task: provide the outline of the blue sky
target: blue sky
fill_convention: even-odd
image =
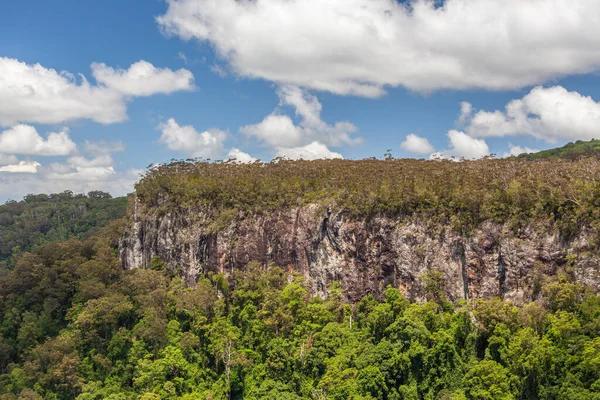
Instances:
[[[281,0],[232,1],[199,0],[57,1],[27,0],[0,3],[0,103],[0,193],[0,200],[17,199],[30,192],[108,190],[120,196],[128,191],[146,165],[194,155],[222,159],[240,153],[240,162],[256,158],[267,160],[279,155],[295,158],[338,157],[350,158],[379,157],[389,148],[396,157],[454,157],[477,158],[490,153],[500,156],[517,152],[555,147],[576,139],[590,139],[600,125],[600,42],[598,33],[600,6],[589,0],[542,2],[535,0],[449,0],[435,7],[425,0],[415,1],[409,6],[384,0],[285,1]],[[136,80],[135,64],[143,60],[144,80]],[[88,80],[92,94],[84,90],[80,73]],[[570,21],[563,17],[566,10],[573,11]],[[63,71],[74,75],[60,82]],[[92,73],[92,63],[104,64]],[[514,114],[504,109],[512,102]],[[530,19],[542,14],[545,20]]]

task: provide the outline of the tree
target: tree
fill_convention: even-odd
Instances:
[[[112,197],[109,193],[101,191],[90,191],[89,193],[88,191],[87,197],[93,199],[112,199]]]
[[[466,388],[466,394],[468,399],[481,400],[511,400],[515,398],[516,394],[514,379],[506,369],[496,362],[492,360],[483,360],[470,368],[464,378],[464,384]]]
[[[227,319],[222,317],[217,320],[212,326],[210,332],[210,348],[214,356],[218,363],[222,363],[226,380],[226,389],[228,398],[230,398],[231,392],[231,368],[241,361],[242,356],[236,351],[236,345],[240,336],[239,328],[231,324]]]

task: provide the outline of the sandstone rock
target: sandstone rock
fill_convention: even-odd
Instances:
[[[211,271],[228,274],[235,269],[240,269],[253,260],[267,266],[274,265],[303,274],[313,293],[324,297],[330,282],[340,281],[349,300],[356,301],[366,294],[380,295],[388,284],[401,289],[410,300],[424,301],[422,275],[428,271],[437,270],[443,272],[445,289],[450,300],[499,297],[521,304],[536,299],[535,280],[555,273],[560,266],[566,263],[565,256],[572,253],[578,257],[574,274],[580,282],[598,288],[600,281],[600,258],[588,250],[589,234],[585,229],[569,243],[564,243],[555,230],[543,225],[532,225],[515,235],[506,224],[484,223],[468,237],[457,234],[448,227],[435,225],[417,217],[393,218],[382,216],[368,218],[352,218],[340,210],[324,210],[315,205],[273,212],[241,212],[222,226],[217,225],[209,208],[174,210],[164,215],[136,204],[131,226],[126,231],[120,243],[120,255],[125,269],[146,268],[153,256],[159,256],[172,268],[180,267],[186,285],[193,285],[200,276]]]

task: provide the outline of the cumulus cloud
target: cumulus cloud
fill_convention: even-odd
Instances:
[[[92,190],[101,190],[109,192],[116,196],[124,195],[133,190],[133,186],[138,179],[142,171],[133,169],[126,171],[115,171],[111,155],[107,153],[93,158],[87,158],[81,155],[70,156],[65,162],[57,162],[43,165],[38,162],[28,160],[5,166],[0,168],[0,200],[10,198],[17,199],[28,193],[42,193],[57,192],[65,190],[71,190],[75,192],[88,192]]]
[[[185,69],[180,69],[176,71],[166,68],[158,68],[146,61],[140,60],[130,66],[127,70],[119,69],[115,69],[102,63],[92,63],[92,74],[97,82],[126,96],[150,96],[156,94],[169,94],[178,91],[189,91],[194,89],[194,77],[192,73]]]
[[[166,123],[160,124],[158,128],[162,131],[160,138],[160,142],[166,145],[168,149],[182,153],[192,157],[213,158],[221,157],[222,152],[227,134],[221,130],[215,129],[208,130],[201,133],[197,132],[193,126],[180,126],[175,119],[171,118]]]
[[[86,152],[94,156],[100,156],[110,154],[117,152],[121,152],[125,150],[125,145],[120,141],[112,142],[108,142],[103,140],[99,141],[87,141],[87,139],[84,143],[83,148]]]
[[[48,134],[46,139],[39,135],[35,127],[23,124],[19,124],[9,129],[0,132],[0,148],[3,152],[15,154],[54,156],[68,155],[77,151],[77,146],[70,138],[68,134],[68,129],[64,128],[59,132],[52,132]]]
[[[116,173],[112,166],[92,166],[94,165],[81,166],[73,164],[68,165],[62,164],[52,164],[49,171],[47,171],[47,178],[56,181],[66,180],[69,181],[76,181],[97,182],[108,181],[112,175]]]
[[[228,155],[228,159],[234,160],[240,163],[251,163],[257,161],[257,158],[253,157],[249,154],[237,148],[234,148],[229,151]]]
[[[78,168],[92,168],[99,167],[108,168],[112,168],[111,164],[113,163],[112,157],[109,155],[103,155],[90,159],[79,155],[77,156],[69,157],[67,160],[69,164],[73,167]]]
[[[419,155],[428,154],[432,153],[435,150],[427,138],[420,137],[412,133],[407,135],[405,139],[401,144],[401,148],[408,152]]]
[[[576,92],[569,92],[562,86],[549,87],[551,88],[537,87],[531,90],[529,94],[520,99],[513,100],[507,104],[504,111],[479,111],[472,116],[470,123],[466,128],[466,132],[473,137],[483,137],[521,135],[530,135],[551,142],[562,139],[580,139],[587,140],[599,137],[600,127],[600,104],[590,97],[582,95]]]
[[[259,124],[242,126],[241,131],[249,136],[252,136],[271,146],[282,146],[299,144],[304,138],[302,129],[297,127],[289,116],[283,115],[271,114],[263,119]]]
[[[503,153],[501,157],[505,158],[513,156],[519,156],[520,154],[529,153],[534,153],[540,151],[538,150],[527,147],[524,147],[516,145],[509,143],[509,148],[508,152]]]
[[[228,75],[227,70],[223,67],[217,64],[215,64],[210,67],[211,71],[218,75],[219,77],[224,78]]]
[[[33,165],[37,164],[34,168],[25,164],[19,171],[15,167],[10,173],[6,169],[0,170],[0,201],[8,199],[19,199],[28,193],[54,193],[69,190],[79,193],[84,193],[94,190],[100,190],[108,192],[115,196],[121,196],[131,192],[142,171],[133,169],[125,171],[116,171],[111,167],[78,168],[68,163],[55,163],[47,165],[41,165],[33,161],[29,161]]]
[[[274,148],[281,149],[303,148],[309,145],[313,146],[317,142],[323,146],[332,146],[353,145],[361,143],[362,139],[351,137],[357,130],[356,126],[351,123],[343,121],[332,125],[325,122],[321,119],[322,105],[315,96],[300,88],[293,86],[284,86],[279,88],[277,92],[280,102],[280,106],[287,106],[295,109],[295,116],[298,120],[297,124],[291,117],[276,110],[257,124],[244,126],[239,130],[244,134],[258,139],[266,145]]]
[[[134,64],[126,71],[117,71],[105,66],[100,69],[100,64],[94,64],[95,74],[102,81],[97,85],[91,85],[82,74],[77,79],[72,73],[56,71],[38,64],[28,64],[15,59],[0,57],[0,126],[9,126],[22,122],[54,124],[80,119],[88,119],[104,124],[116,123],[127,119],[126,101],[133,96],[148,95],[156,93],[169,93],[175,90],[190,90],[194,80],[190,72],[185,70],[173,71],[166,69],[159,69],[144,61]]]
[[[484,140],[480,139],[476,139],[471,137],[465,133],[455,130],[450,130],[447,135],[449,139],[450,148],[441,152],[435,153],[431,155],[432,159],[438,158],[469,159],[476,159],[481,158],[490,154],[488,146]]]
[[[85,151],[94,157],[89,158],[79,154],[69,157],[65,163],[52,163],[45,172],[47,177],[54,180],[67,180],[71,181],[88,180],[92,182],[112,181],[115,176],[119,176],[115,170],[113,164],[112,153],[119,152],[124,150],[124,145],[120,142],[107,142],[103,141],[95,142],[86,141],[83,146]]]
[[[281,148],[277,149],[277,157],[282,157],[290,159],[302,159],[306,160],[344,158],[340,153],[330,151],[326,145],[315,141],[304,146],[291,148]]]
[[[20,161],[20,162],[0,167],[0,172],[19,173],[36,173],[38,167],[42,165],[35,161]]]
[[[10,198],[17,199],[28,193],[44,193],[71,190],[75,192],[87,192],[93,190],[101,190],[109,192],[115,195],[123,195],[133,190],[133,185],[139,178],[141,171],[133,169],[126,171],[116,171],[113,165],[112,153],[124,150],[124,145],[120,142],[94,142],[86,141],[83,146],[83,151],[92,157],[87,157],[76,149],[64,161],[47,164],[42,164],[34,160],[19,161],[14,155],[0,155],[0,201]]]
[[[469,122],[471,121],[472,117],[473,108],[471,103],[467,102],[460,102],[461,110],[459,118],[457,122],[458,126],[463,126]]]
[[[593,0],[560,0],[554,1],[532,0],[445,0],[441,6],[438,1],[418,0],[407,2],[383,0],[338,0],[316,1],[262,0],[167,0],[168,8],[165,14],[158,17],[157,22],[164,32],[188,40],[198,40],[211,43],[219,57],[230,65],[232,71],[241,76],[337,93],[373,97],[383,95],[386,86],[402,86],[419,91],[479,88],[497,90],[515,89],[563,76],[597,71],[600,63],[600,2]]]
[[[4,154],[0,153],[0,165],[15,164],[19,161],[18,160],[16,156],[12,155]]]
[[[120,94],[112,90],[92,85],[81,75],[79,81],[71,74],[46,68],[39,64],[29,65],[16,59],[0,58],[0,121],[0,125],[8,126],[21,122],[33,122],[49,124],[58,123],[76,119],[90,119],[105,124],[117,122],[126,119],[126,106],[124,100]]]

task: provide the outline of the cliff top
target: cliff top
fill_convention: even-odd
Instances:
[[[150,169],[136,187],[138,199],[145,208],[165,211],[196,206],[210,206],[216,210],[253,210],[264,211],[313,204],[342,208],[350,214],[365,216],[380,214],[397,215],[425,214],[431,219],[452,223],[455,228],[464,229],[486,220],[521,223],[534,219],[554,220],[573,229],[597,219],[600,202],[600,170],[597,159],[584,159],[576,161],[554,159],[530,161],[517,158],[457,162],[442,160],[432,161],[408,159],[379,160],[375,159],[299,161],[279,160],[268,163],[239,164],[231,162],[189,162],[177,161]]]

